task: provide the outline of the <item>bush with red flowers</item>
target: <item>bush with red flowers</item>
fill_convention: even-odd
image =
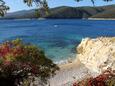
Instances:
[[[87,79],[81,80],[83,81],[73,83],[73,86],[115,86],[115,71],[110,69],[107,70],[100,75],[94,78],[92,77]]]
[[[57,65],[53,63],[50,59],[46,58],[46,57],[43,51],[39,49],[39,48],[35,46],[30,44],[26,44],[21,41],[20,39],[16,39],[16,40],[5,42],[1,44],[0,45],[0,86],[16,86],[20,84],[23,84],[24,80],[28,79],[29,76],[33,76],[39,78],[39,80],[43,83],[47,83],[48,78],[51,76],[55,75],[55,71],[59,69]]]

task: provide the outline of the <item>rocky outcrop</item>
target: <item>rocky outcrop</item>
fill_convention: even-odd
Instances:
[[[82,63],[89,69],[94,72],[100,73],[108,68],[113,68],[111,69],[115,70],[115,37],[101,37],[99,38],[93,39],[87,38],[83,39],[79,46],[77,48],[77,54],[78,52],[77,59],[78,57],[81,62]]]

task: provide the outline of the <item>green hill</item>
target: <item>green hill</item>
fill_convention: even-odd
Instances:
[[[79,18],[79,19],[83,18],[87,18],[94,15],[95,14],[96,14],[103,11],[103,9],[94,7],[75,7],[77,8],[73,7],[59,7],[61,8],[56,8],[55,10],[55,8],[51,10],[51,14],[48,16],[45,17],[50,18]]]
[[[101,13],[99,13],[91,17],[92,18],[115,18],[115,8],[108,10]]]
[[[42,16],[39,18],[44,18],[59,19],[72,19],[72,18],[76,19],[80,19],[95,18],[115,18],[115,5],[108,5],[106,6],[92,7],[88,6],[80,7],[72,7],[64,6],[53,8],[50,9],[50,13],[51,14]],[[37,16],[35,14],[35,9],[31,9],[33,10],[24,10],[10,13],[6,14],[2,19],[25,19],[29,18],[27,19],[37,18]]]

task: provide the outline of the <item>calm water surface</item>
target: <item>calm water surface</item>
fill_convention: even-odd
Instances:
[[[96,38],[94,37],[105,36],[115,36],[115,22],[114,20],[110,20],[106,21],[106,20],[101,21],[97,20],[74,20],[70,19],[72,20],[0,20],[0,42],[2,42],[6,40],[11,40],[16,38],[20,38],[26,42],[32,43],[40,47],[45,51],[46,55],[54,61],[56,62],[60,61],[65,60],[68,58],[75,58],[76,48],[76,47],[80,42],[82,38],[89,37]]]

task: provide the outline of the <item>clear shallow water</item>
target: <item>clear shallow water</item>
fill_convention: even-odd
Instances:
[[[76,47],[80,42],[82,38],[89,37],[96,38],[94,37],[105,36],[115,36],[115,21],[111,20],[105,20],[101,21],[95,20],[74,20],[70,19],[72,20],[0,20],[0,43],[6,40],[11,40],[16,38],[20,38],[26,42],[28,42],[36,45],[40,47],[45,51],[46,55],[54,61],[60,61],[65,60],[71,57],[71,58],[75,58],[76,51]]]

